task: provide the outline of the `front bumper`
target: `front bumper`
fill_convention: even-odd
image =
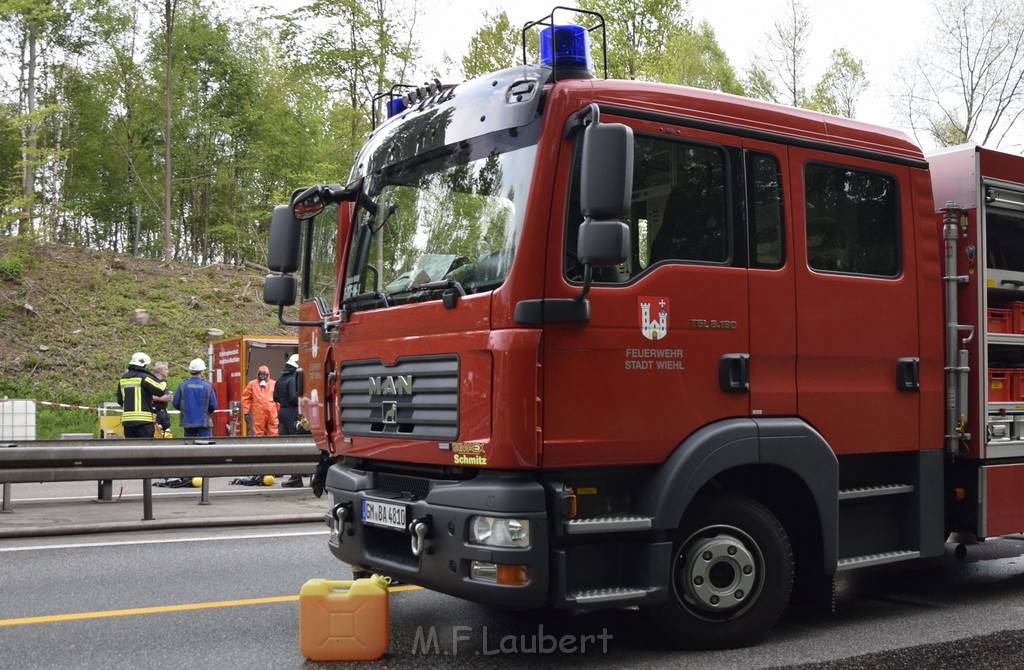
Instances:
[[[324,521],[334,528],[330,542],[331,553],[344,562],[433,590],[469,600],[500,607],[523,609],[544,606],[548,599],[548,525],[544,488],[526,474],[484,471],[472,480],[449,481],[361,471],[340,463],[329,468],[326,487],[334,504]],[[479,515],[525,519],[529,521],[531,544],[523,549],[483,546],[468,542],[470,518]],[[363,501],[367,498],[389,501],[405,507],[407,520],[404,531],[369,525],[362,522]],[[499,584],[471,577],[470,565],[475,561],[526,567],[528,578],[520,585]]]

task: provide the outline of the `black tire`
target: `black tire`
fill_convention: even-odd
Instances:
[[[372,571],[363,569],[352,565],[353,580],[356,580],[370,577],[374,574]]]
[[[666,603],[645,608],[654,624],[678,645],[693,649],[715,649],[745,646],[762,637],[775,623],[788,604],[793,582],[794,565],[793,554],[786,532],[774,515],[757,501],[734,493],[716,492],[696,500],[683,518],[673,550]]]

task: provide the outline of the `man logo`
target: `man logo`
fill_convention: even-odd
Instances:
[[[397,424],[398,403],[395,401],[384,401],[382,404],[382,423],[388,425],[393,425]]]
[[[378,376],[373,376],[369,377],[369,385],[368,394],[371,396],[384,395],[411,396],[413,393],[413,378],[411,375],[397,376],[389,376],[384,377]]]

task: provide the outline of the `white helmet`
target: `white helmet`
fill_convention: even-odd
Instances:
[[[144,368],[149,366],[151,362],[150,356],[142,352],[136,352],[131,357],[129,365],[133,366],[142,367]]]
[[[206,370],[206,365],[204,361],[200,358],[196,358],[191,361],[188,366],[188,370],[191,372],[202,372]]]
[[[297,353],[290,356],[287,361],[287,365],[297,368],[299,364],[299,357]]]

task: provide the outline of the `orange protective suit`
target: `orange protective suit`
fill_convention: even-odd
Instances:
[[[251,415],[251,423],[250,434],[261,436],[278,434],[278,405],[273,400],[275,381],[269,377],[269,368],[264,365],[259,368],[258,372],[267,374],[266,386],[262,386],[259,378],[251,380],[244,389],[241,400],[242,415]]]

